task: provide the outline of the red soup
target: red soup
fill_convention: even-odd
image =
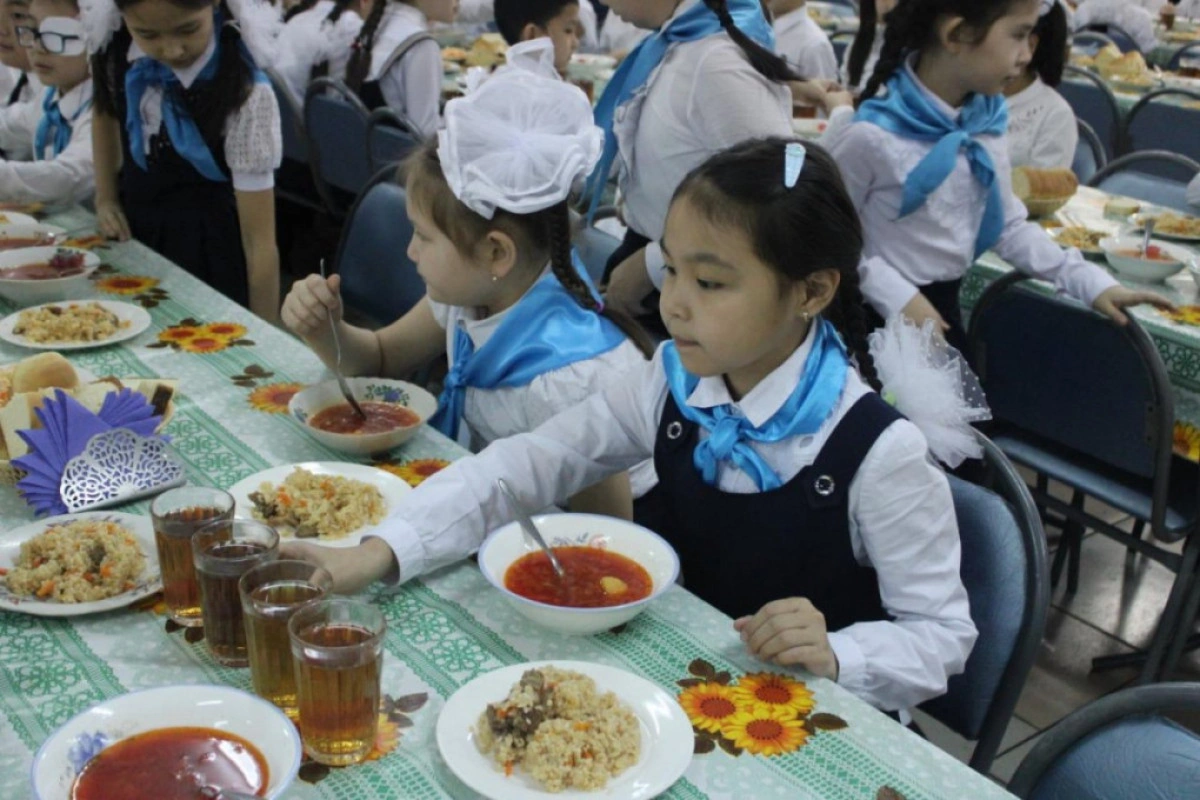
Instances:
[[[562,579],[558,577],[545,553],[540,551],[527,554],[511,564],[505,573],[504,584],[508,590],[528,599],[552,605],[581,608],[604,607],[628,604],[648,597],[653,588],[653,582],[647,571],[638,563],[623,555],[591,547],[571,546],[552,548],[565,573]]]
[[[44,245],[50,240],[44,237],[6,237],[0,236],[0,251],[14,249],[35,247]]]
[[[77,778],[72,791],[72,800],[197,800],[199,787],[211,786],[260,796],[264,795],[269,779],[265,758],[253,745],[241,738],[225,732],[206,728],[178,727],[154,730],[118,741],[91,760]]]
[[[1152,245],[1147,247],[1144,254],[1138,249],[1119,249],[1114,251],[1116,255],[1126,258],[1144,260],[1164,262],[1177,262],[1178,260],[1167,253],[1157,246]]]
[[[340,434],[375,434],[415,425],[420,422],[420,417],[407,407],[390,403],[367,401],[359,403],[366,415],[366,419],[361,418],[348,403],[332,406],[322,410],[309,419],[308,424],[317,429]]]

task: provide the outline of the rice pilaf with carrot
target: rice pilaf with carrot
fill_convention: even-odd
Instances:
[[[21,544],[19,556],[5,578],[8,589],[15,595],[36,597],[41,600],[68,603],[90,602],[116,596],[134,588],[145,569],[146,559],[130,530],[114,522],[102,519],[82,519],[51,527]]]
[[[299,538],[340,539],[366,525],[380,522],[387,512],[386,503],[378,488],[366,482],[334,475],[318,475],[298,466],[278,486],[265,481],[248,497],[253,504],[252,515],[280,530],[281,535],[289,533]]]

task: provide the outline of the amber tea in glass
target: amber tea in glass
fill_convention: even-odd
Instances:
[[[229,493],[215,488],[187,486],[168,490],[154,499],[151,507],[151,515],[162,578],[164,599],[170,618],[178,624],[191,627],[202,625],[200,595],[195,573],[191,538],[199,529],[212,522],[232,520],[235,510],[235,501]]]
[[[277,560],[255,566],[240,578],[239,583],[251,676],[255,693],[279,707],[293,720],[298,719],[295,672],[288,631],[288,622],[293,614],[307,604],[324,598],[332,589],[332,577],[326,570],[303,561]]]
[[[273,528],[255,520],[235,520],[211,523],[196,533],[192,539],[193,555],[200,592],[205,641],[213,657],[223,665],[241,667],[249,664],[241,598],[238,583],[242,575],[257,565],[274,560],[278,553],[279,536]]]
[[[373,605],[337,597],[306,606],[295,613],[288,624],[296,673],[299,726],[306,751],[317,762],[334,766],[348,765],[362,761],[370,751],[376,739],[381,694],[382,648],[385,624],[382,613]]]

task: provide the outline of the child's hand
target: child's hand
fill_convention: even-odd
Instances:
[[[288,329],[307,340],[329,331],[329,314],[331,310],[335,324],[342,319],[342,305],[340,297],[340,275],[332,275],[327,280],[317,275],[310,275],[303,279],[296,281],[284,301],[281,311],[281,319]]]
[[[280,546],[280,558],[302,560],[324,569],[330,573],[333,579],[333,592],[340,594],[352,594],[360,592],[371,584],[387,575],[395,563],[395,557],[390,547],[382,539],[372,538],[354,547],[333,548],[296,541],[290,541]]]
[[[901,313],[916,325],[919,330],[927,320],[932,320],[934,324],[935,333],[943,334],[948,331],[950,327],[933,305],[919,290],[908,303],[902,308]]]
[[[1169,300],[1153,292],[1131,290],[1123,286],[1114,286],[1100,294],[1093,303],[1093,308],[1098,312],[1110,318],[1118,324],[1123,326],[1127,324],[1129,318],[1121,309],[1143,304],[1150,304],[1160,309],[1173,311],[1176,307]]]
[[[735,620],[734,626],[752,654],[765,661],[770,661],[783,666],[801,666],[816,675],[837,681],[839,667],[836,655],[830,646],[823,614],[807,598],[786,598],[768,603],[756,614]]]
[[[96,208],[97,220],[97,228],[100,234],[106,238],[121,241],[126,241],[132,238],[127,220],[119,203],[99,203]]]
[[[650,295],[654,288],[647,271],[644,249],[635,253],[616,267],[611,274],[604,290],[605,304],[609,307],[631,316],[636,316],[646,313],[647,309],[642,305],[645,298]]]

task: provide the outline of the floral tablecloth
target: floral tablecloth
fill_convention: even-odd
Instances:
[[[338,800],[377,798],[474,798],[441,761],[434,741],[435,722],[449,695],[472,678],[508,664],[547,658],[605,663],[638,673],[679,696],[695,727],[695,756],[685,775],[663,796],[680,799],[746,797],[826,800],[901,797],[911,799],[1008,797],[1002,789],[826,680],[762,673],[765,666],[747,657],[729,619],[677,586],[621,630],[593,637],[560,637],[535,628],[499,598],[469,561],[391,592],[373,593],[388,621],[380,734],[369,762],[335,771],[307,762],[286,798]],[[149,330],[124,344],[78,353],[71,360],[101,375],[173,377],[180,380],[179,409],[168,430],[193,482],[225,486],[274,464],[342,457],[319,446],[283,413],[287,397],[299,386],[325,377],[323,367],[298,341],[260,321],[139,245],[127,244],[99,250],[109,268],[96,279],[97,294],[146,306],[154,322]],[[28,797],[31,758],[43,741],[71,716],[108,697],[161,685],[217,682],[249,690],[249,671],[221,667],[207,654],[200,629],[183,630],[167,622],[156,596],[132,609],[65,621],[0,611],[0,798]],[[463,452],[439,434],[426,430],[382,464],[414,483]],[[10,529],[33,518],[12,489],[0,487],[0,524]],[[51,218],[69,229],[89,224],[87,212],[76,210]],[[28,354],[13,347],[0,346],[1,364]]]
[[[1132,312],[1152,337],[1164,361],[1175,392],[1176,418],[1175,438],[1176,452],[1194,461],[1200,461],[1200,295],[1190,274],[1185,270],[1170,278],[1165,284],[1142,284],[1122,279],[1127,286],[1159,292],[1181,307],[1178,314],[1170,315],[1147,306],[1135,308]],[[1060,219],[1110,233],[1122,232],[1130,227],[1126,221],[1106,219],[1103,210],[1107,195],[1096,189],[1081,187],[1073,199],[1057,214]],[[989,284],[1013,268],[992,252],[987,252],[965,276],[960,300],[961,305],[968,314]],[[1191,246],[1192,251],[1200,255],[1200,249]]]

